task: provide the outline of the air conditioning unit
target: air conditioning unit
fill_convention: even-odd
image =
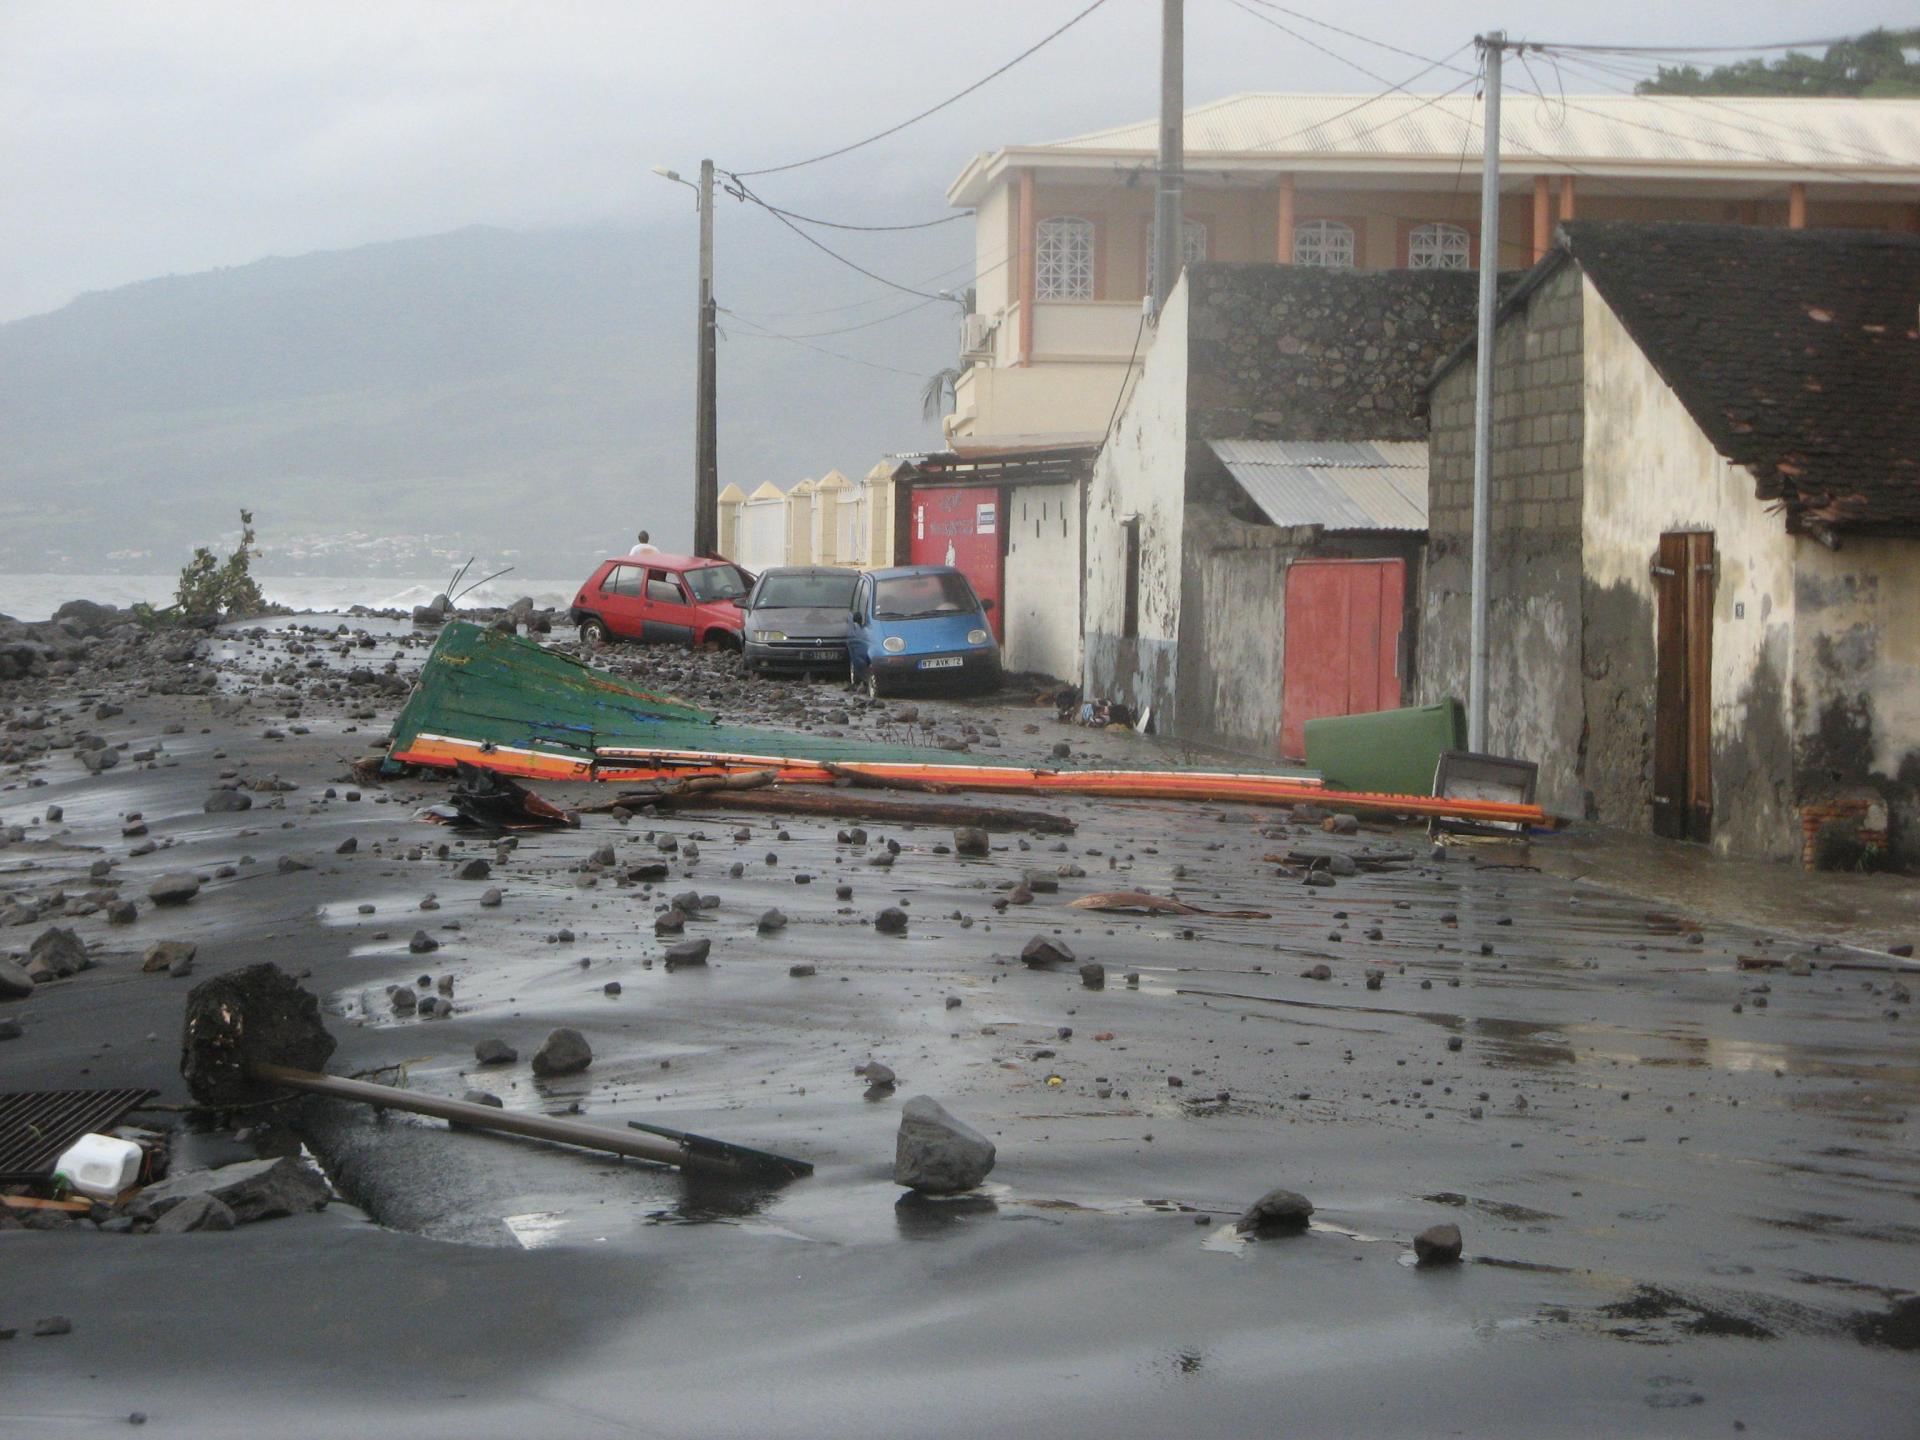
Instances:
[[[960,348],[963,358],[986,358],[991,356],[994,324],[985,314],[971,313],[963,317]]]

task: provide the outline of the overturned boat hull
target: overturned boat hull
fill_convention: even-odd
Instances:
[[[1179,766],[1151,769],[1090,764],[1043,768],[990,759],[940,760],[924,747],[851,741],[804,733],[721,725],[713,714],[643,690],[523,639],[455,621],[444,629],[396,726],[390,757],[394,762],[450,769],[463,762],[506,775],[544,781],[634,783],[667,778],[771,772],[777,783],[822,785],[843,782],[915,789],[1288,804],[1312,801],[1349,808],[1425,814],[1458,814],[1476,802],[1327,792],[1312,772],[1277,766],[1227,770]],[[1548,823],[1537,807],[1490,806],[1501,814],[1469,817]]]

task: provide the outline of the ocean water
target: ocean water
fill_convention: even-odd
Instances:
[[[129,575],[0,573],[0,614],[23,620],[45,620],[67,600],[84,599],[123,607],[141,601],[159,605],[171,603],[179,575]],[[338,612],[357,604],[375,608],[409,608],[427,603],[447,585],[445,574],[430,578],[404,577],[257,577],[267,600],[299,611]],[[538,607],[566,607],[579,587],[580,580],[525,578],[511,574],[472,590],[459,603],[476,606],[504,605],[528,595]]]

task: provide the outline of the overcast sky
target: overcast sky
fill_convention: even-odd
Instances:
[[[691,173],[705,154],[736,170],[782,163],[852,140],[900,119],[987,73],[1084,6],[1080,0],[476,0],[7,0],[0,8],[0,320],[54,308],[81,292],[150,277],[487,223],[518,227],[687,217],[688,193],[648,173],[657,162]],[[943,213],[945,186],[970,153],[1004,143],[1046,139],[1152,115],[1157,102],[1158,0],[1113,0],[1029,61],[938,116],[855,156],[761,181],[766,196],[801,211],[870,222],[919,220]],[[1817,37],[1912,21],[1911,0],[1823,0],[1813,3],[1640,0],[1478,0],[1289,0],[1293,8],[1424,55],[1442,56],[1494,23],[1527,38],[1642,44],[1734,44]],[[1188,103],[1247,89],[1377,91],[1378,83],[1221,0],[1188,0]],[[757,215],[751,243],[789,247],[810,291],[828,300],[868,298],[872,286],[849,273],[820,277],[821,259]],[[1332,50],[1397,81],[1420,63],[1278,14],[1273,16]],[[857,252],[880,269],[890,243],[881,236]],[[749,218],[730,206],[724,225]]]

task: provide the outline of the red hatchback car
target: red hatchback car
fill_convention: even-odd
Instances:
[[[738,648],[745,614],[734,602],[748,593],[753,577],[729,562],[654,553],[603,560],[576,596],[569,611],[583,638],[601,644],[613,638],[693,644],[719,643]]]

